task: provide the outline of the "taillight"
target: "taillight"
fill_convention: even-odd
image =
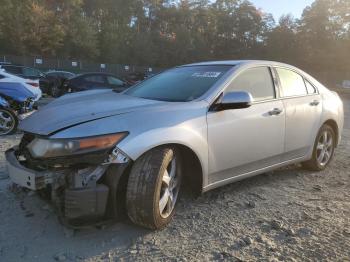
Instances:
[[[39,83],[33,82],[30,82],[26,83],[34,87],[39,87]]]

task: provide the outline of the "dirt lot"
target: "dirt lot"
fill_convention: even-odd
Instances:
[[[330,168],[320,173],[306,172],[296,165],[243,181],[212,191],[196,199],[185,194],[180,201],[174,221],[164,231],[152,232],[134,226],[127,221],[103,228],[94,228],[72,232],[62,227],[48,204],[33,193],[19,190],[9,190],[10,183],[7,177],[3,153],[0,157],[0,261],[118,261],[131,260],[196,261],[217,260],[240,261],[350,261],[350,102],[350,95],[343,94],[347,118],[342,144],[337,150],[335,159]],[[20,135],[0,138],[0,148],[2,152],[19,142]]]

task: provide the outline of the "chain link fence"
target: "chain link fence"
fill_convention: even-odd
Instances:
[[[36,68],[44,72],[52,70],[61,70],[76,73],[99,72],[104,72],[111,73],[117,76],[122,77],[127,75],[131,73],[137,73],[156,74],[164,70],[164,69],[156,67],[148,66],[122,65],[123,64],[100,64],[82,60],[67,59],[53,58],[46,58],[38,56],[26,56],[4,55],[0,55],[0,62],[5,62],[13,64]]]

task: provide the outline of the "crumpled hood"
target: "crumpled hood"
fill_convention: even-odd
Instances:
[[[31,133],[46,136],[69,127],[95,120],[145,109],[154,105],[164,103],[164,102],[143,99],[120,94],[117,93],[111,90],[93,90],[91,91],[83,92],[67,95],[60,98],[45,106],[29,117],[20,123],[19,129]]]

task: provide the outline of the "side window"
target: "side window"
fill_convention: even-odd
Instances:
[[[305,78],[305,82],[307,89],[308,94],[316,94],[317,92],[316,88],[307,80]]]
[[[108,75],[107,80],[110,85],[123,86],[123,82],[120,80],[114,77],[109,76]]]
[[[96,83],[101,84],[105,84],[105,80],[103,76],[99,75],[91,75],[84,78],[84,80],[88,82]]]
[[[273,99],[275,98],[275,93],[274,86],[270,70],[268,67],[260,67],[256,68],[249,69],[238,75],[228,87],[228,91],[245,91],[250,93],[253,97],[255,101],[261,101]]]
[[[0,74],[0,79],[4,79],[5,77],[5,76]]]
[[[307,95],[307,91],[303,77],[296,73],[288,69],[276,68],[281,84],[282,92],[283,97],[287,97],[300,96]]]

